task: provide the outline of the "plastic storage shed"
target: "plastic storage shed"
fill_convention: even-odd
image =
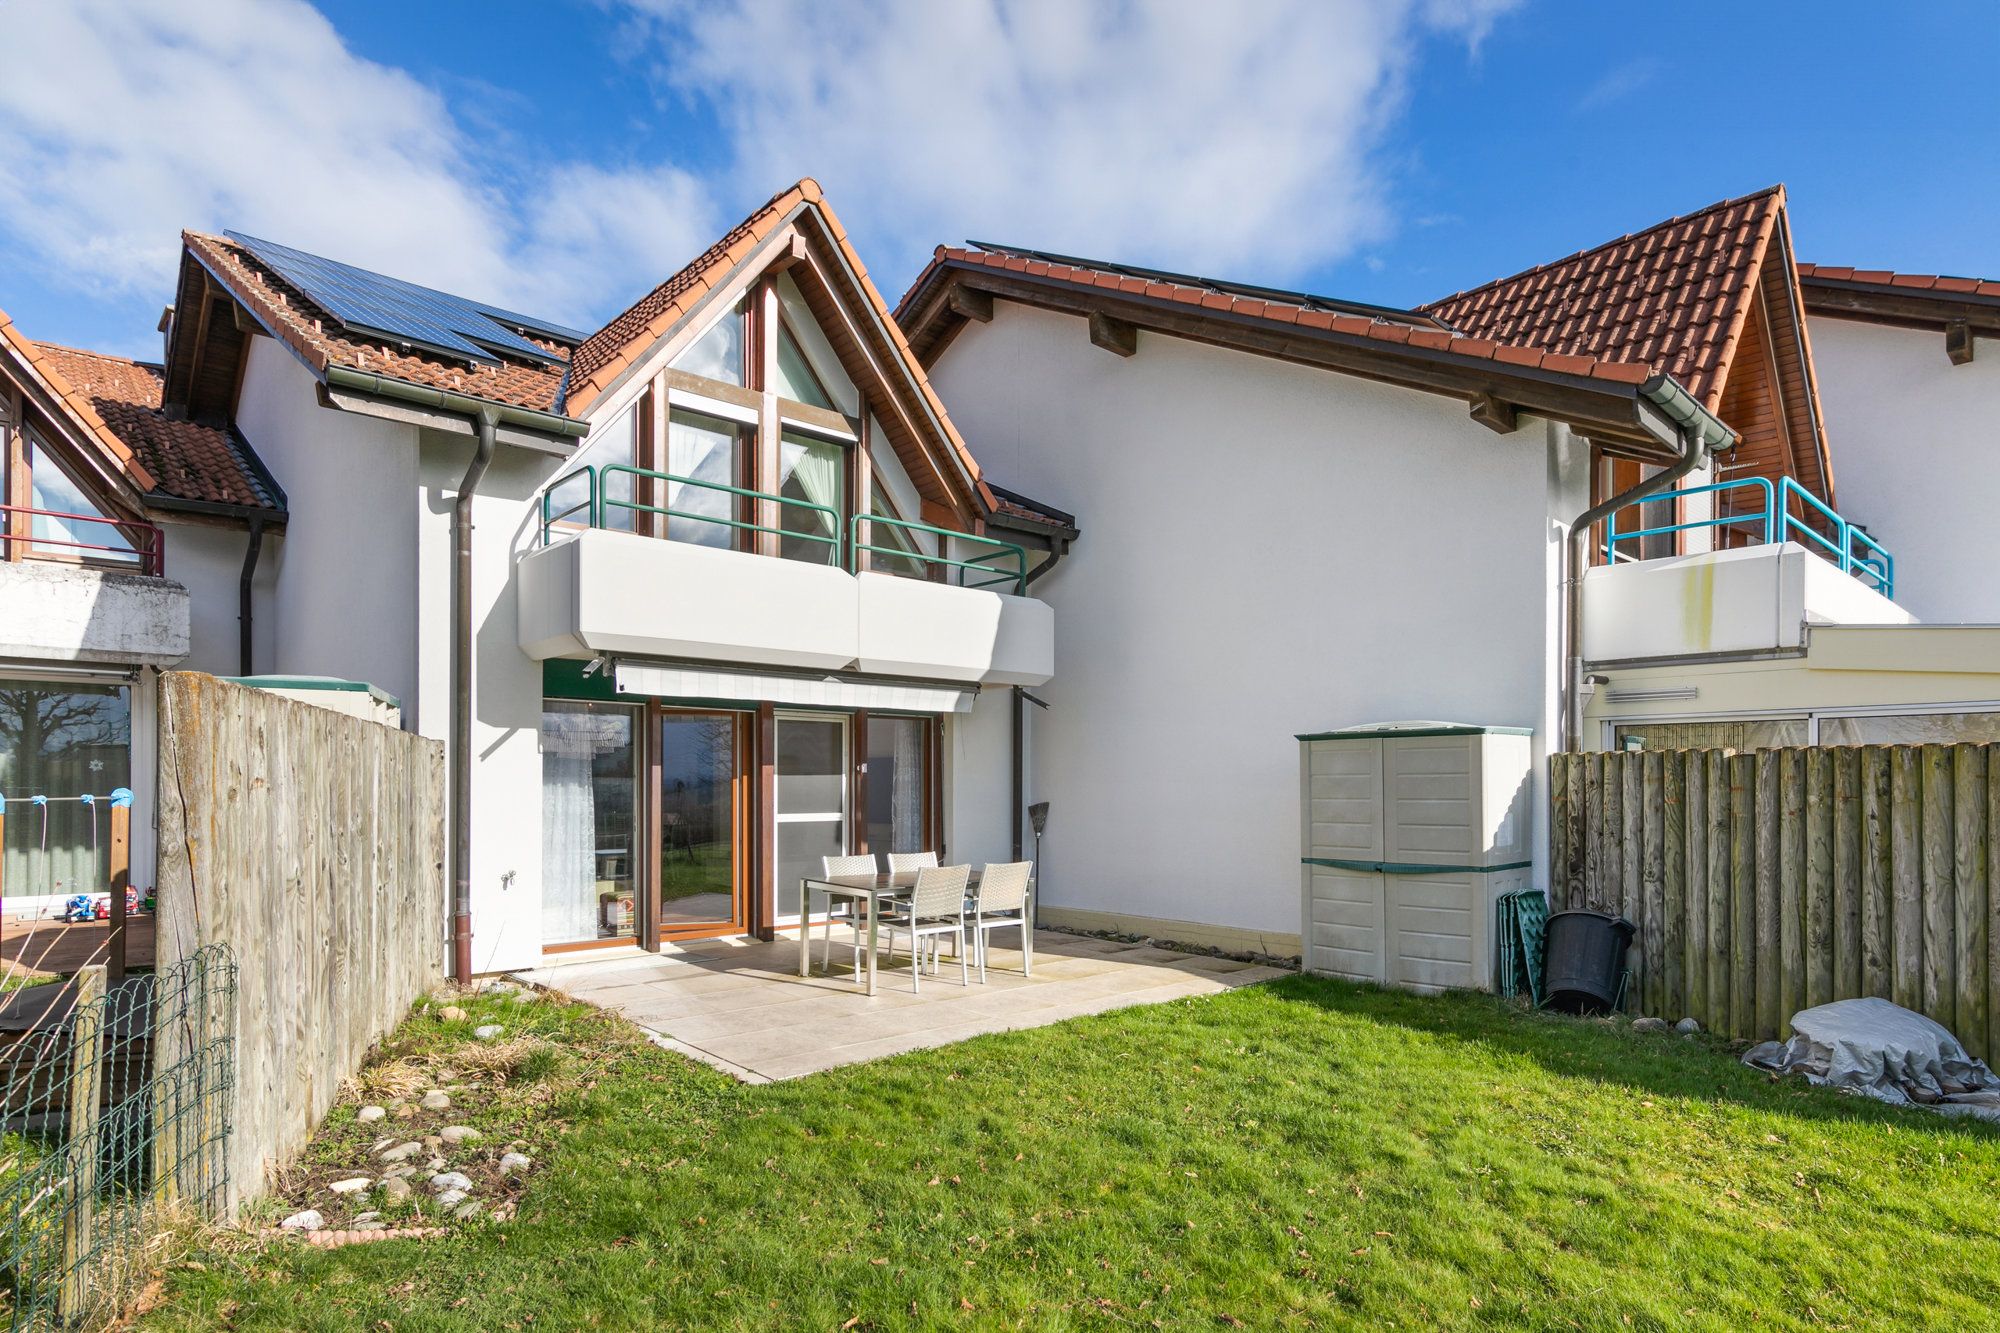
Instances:
[[[1301,735],[1302,962],[1306,971],[1433,992],[1452,987],[1490,989],[1495,975],[1495,920],[1498,895],[1530,886],[1532,732],[1527,729],[1438,722],[1403,722]]]

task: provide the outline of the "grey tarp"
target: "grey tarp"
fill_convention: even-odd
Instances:
[[[1947,1114],[1970,1115],[2000,1121],[2000,1079],[1982,1062],[1970,1056],[1949,1030],[1931,1019],[1878,997],[1838,1001],[1800,1011],[1792,1017],[1793,1036],[1788,1042],[1767,1041],[1744,1053],[1744,1063],[1779,1073],[1800,1073],[1813,1083],[1849,1091],[1894,1104],[1921,1104]]]

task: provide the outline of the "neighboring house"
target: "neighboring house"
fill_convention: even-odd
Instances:
[[[265,556],[268,595],[256,602],[256,660],[228,669],[363,680],[396,698],[404,725],[446,742],[464,821],[454,863],[454,937],[471,972],[531,965],[548,950],[770,930],[797,921],[799,876],[827,854],[936,848],[959,860],[1008,860],[1017,827],[1011,684],[1040,685],[1053,671],[1052,617],[1025,584],[1076,535],[1070,518],[985,483],[816,187],[809,180],[779,195],[604,328],[592,334],[401,282],[251,236],[187,234],[166,343],[165,400],[194,420],[226,419],[288,496],[283,536]],[[210,657],[197,593],[193,661]]]
[[[195,420],[163,407],[161,367],[31,340],[0,312],[0,796],[10,804],[0,856],[0,885],[9,915],[40,914],[69,894],[105,888],[109,846],[106,806],[76,799],[133,789],[133,884],[152,885],[156,671],[182,663],[224,673],[243,669],[254,624],[247,592],[264,531],[283,531],[284,495],[222,419]]]
[[[942,246],[897,309],[912,346],[983,460],[1026,489],[1088,515],[1089,545],[1038,585],[1056,609],[1062,664],[1032,749],[1033,790],[1053,806],[1046,843],[1044,918],[1287,951],[1299,949],[1298,734],[1411,718],[1531,729],[1537,762],[1560,745],[1806,743],[1825,714],[1857,739],[1924,729],[1985,739],[1981,702],[2000,698],[2000,632],[1921,628],[1892,597],[1906,570],[1903,510],[1846,474],[1836,497],[1845,395],[1813,352],[1824,322],[1801,292],[1781,187],[1719,204],[1416,310],[1396,310],[998,245]],[[1565,550],[1574,531],[1590,559],[1569,600]],[[1457,801],[1432,780],[1405,778],[1404,799]],[[1508,813],[1545,820],[1539,776]],[[1990,490],[1996,469],[1981,463],[1962,503]],[[1621,504],[1636,485],[1675,489]]]

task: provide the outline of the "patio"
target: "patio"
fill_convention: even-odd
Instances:
[[[836,927],[832,975],[821,974],[822,944],[814,938],[812,977],[799,977],[797,933],[785,932],[769,943],[740,937],[689,943],[653,956],[635,949],[560,956],[515,978],[618,1012],[665,1046],[752,1083],[782,1080],[994,1032],[1036,1027],[1107,1010],[1222,992],[1283,975],[1285,969],[1047,930],[1035,931],[1033,977],[1022,976],[1019,948],[1003,948],[1012,931],[994,937],[986,983],[960,987],[956,960],[948,959],[912,994],[907,952],[898,953],[898,967],[882,955],[877,995],[864,996],[851,974],[852,950]]]

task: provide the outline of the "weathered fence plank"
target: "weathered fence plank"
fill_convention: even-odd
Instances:
[[[166,673],[160,688],[159,954],[162,968],[215,941],[231,944],[239,964],[239,1025],[230,1146],[231,1205],[262,1192],[268,1173],[302,1145],[368,1049],[443,972],[443,756],[438,742],[195,673]]]
[[[1857,995],[1881,995],[1949,1026],[1976,1056],[2000,1057],[2000,860],[1989,844],[2000,828],[2000,745],[1940,744],[1916,746],[1802,747],[1737,754],[1723,750],[1614,752],[1555,757],[1551,777],[1567,794],[1555,804],[1551,837],[1568,849],[1556,905],[1615,911],[1636,924],[1627,1007],[1669,1018],[1691,1015],[1716,1032],[1745,1039],[1781,1036],[1798,1010]]]
[[[1987,751],[1982,745],[1960,744],[1952,747],[1954,805],[1952,834],[1954,853],[1953,892],[1954,921],[1953,986],[1955,993],[1953,1031],[1973,1049],[1985,1049],[1990,1041],[1984,965],[1986,953],[1986,862],[1990,852],[1987,842],[1986,789],[1989,780]]]

